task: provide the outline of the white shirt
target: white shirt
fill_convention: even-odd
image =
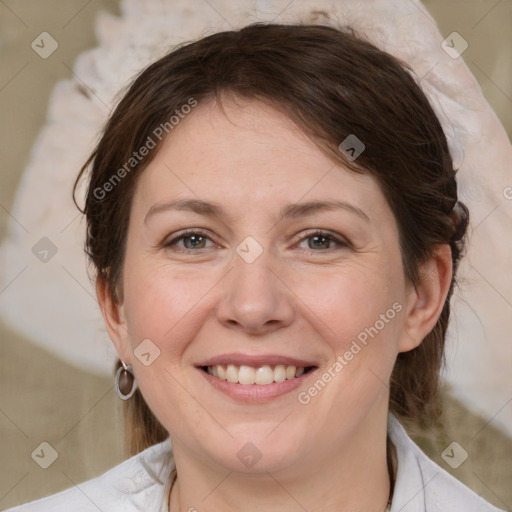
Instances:
[[[5,512],[90,512],[168,512],[167,499],[170,482],[169,476],[174,464],[169,436],[165,441],[150,447],[113,468],[100,476],[51,496],[9,509]],[[393,499],[390,512],[504,512],[484,500],[428,458],[409,437],[395,416],[390,413],[388,417],[388,432],[397,452],[398,465]]]

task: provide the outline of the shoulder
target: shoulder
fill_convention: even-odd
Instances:
[[[9,509],[5,512],[70,512],[97,512],[101,510],[112,512],[128,512],[144,510],[150,510],[149,505],[155,505],[153,510],[158,510],[163,497],[165,485],[170,473],[174,466],[171,447],[170,437],[161,443],[154,445],[116,466],[98,477],[76,485],[59,493]]]
[[[388,431],[391,439],[397,450],[398,463],[396,483],[391,512],[400,511],[405,512],[459,512],[463,510],[474,512],[504,512],[486,501],[447,472],[428,457],[409,437],[396,417],[390,414],[388,420]]]

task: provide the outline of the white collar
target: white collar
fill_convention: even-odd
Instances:
[[[457,512],[461,510],[468,510],[482,512],[499,512],[499,509],[489,504],[427,457],[408,435],[396,417],[391,413],[388,413],[388,432],[391,440],[396,449],[397,459],[395,486],[390,512],[446,512]],[[160,503],[159,512],[168,512],[167,499],[171,482],[169,477],[175,466],[169,437],[164,441],[145,450],[100,477],[103,488],[113,488],[118,500],[129,505],[125,510],[146,510],[149,503]],[[81,486],[84,490],[88,487],[87,483]]]
[[[398,463],[393,498],[391,506],[385,512],[425,512],[425,483],[417,461],[414,455],[415,451],[410,448],[417,448],[404,429],[396,417],[392,413],[388,413],[388,431],[390,438],[396,448]],[[170,456],[170,467],[166,475],[166,480],[161,499],[161,506],[158,512],[169,512],[167,505],[167,499],[172,481],[169,477],[172,470],[175,467],[171,452],[171,445],[168,437],[162,444],[163,446],[166,460]]]
[[[388,413],[388,434],[397,452],[398,467],[396,469],[396,476],[393,497],[390,512],[426,512],[425,495],[425,489],[429,482],[425,482],[416,457],[416,451],[417,447],[409,437],[405,430],[396,417],[392,413]]]

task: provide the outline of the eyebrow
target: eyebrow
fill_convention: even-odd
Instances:
[[[278,222],[287,219],[310,215],[322,211],[330,211],[338,209],[344,210],[355,214],[367,222],[371,222],[370,218],[363,210],[352,204],[343,201],[333,200],[331,201],[312,201],[285,205],[281,210],[278,217]],[[221,204],[216,202],[211,202],[193,198],[189,199],[180,199],[162,203],[157,203],[150,208],[145,217],[144,224],[153,216],[158,213],[171,210],[186,211],[190,211],[204,216],[213,217],[224,218],[226,215]]]

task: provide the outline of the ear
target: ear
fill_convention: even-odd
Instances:
[[[113,300],[110,291],[110,287],[106,278],[102,276],[98,276],[96,283],[96,293],[98,301],[105,323],[109,336],[115,347],[118,355],[125,363],[130,364],[131,360],[131,352],[123,305],[116,304]]]
[[[452,253],[449,245],[443,244],[436,249],[433,255],[420,269],[421,280],[419,285],[410,290],[406,304],[406,317],[404,321],[404,330],[399,342],[399,352],[407,352],[419,346],[423,340],[433,329],[443,309],[452,278]]]

